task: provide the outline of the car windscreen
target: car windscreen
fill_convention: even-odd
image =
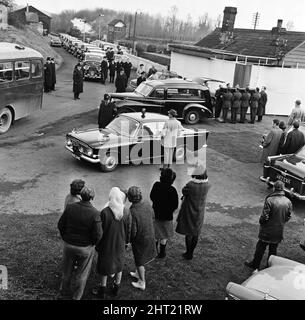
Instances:
[[[135,90],[135,92],[146,97],[147,96],[149,95],[153,88],[149,85],[148,85],[144,82],[142,82]]]
[[[133,119],[124,116],[120,116],[116,118],[111,122],[111,123],[107,125],[106,129],[110,131],[114,132],[119,135],[124,136],[132,137],[135,133],[137,130],[139,126],[139,122]]]
[[[100,62],[104,59],[103,58],[102,56],[92,55],[86,55],[85,57],[85,61],[91,61]]]

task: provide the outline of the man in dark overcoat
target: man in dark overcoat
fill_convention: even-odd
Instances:
[[[109,69],[110,83],[114,83],[115,73],[116,69],[116,65],[114,59],[112,59],[109,63]]]
[[[255,120],[258,109],[258,106],[260,98],[259,88],[257,88],[256,87],[255,92],[252,93],[250,103],[250,107],[251,119],[250,123],[253,124],[255,123]]]
[[[233,97],[233,101],[231,109],[231,123],[235,124],[236,123],[237,115],[238,110],[240,110],[241,103],[241,99],[242,95],[237,86],[234,90]]]
[[[127,78],[125,74],[123,69],[121,69],[115,80],[116,92],[126,92],[127,82]]]
[[[115,105],[111,100],[110,96],[107,94],[104,95],[104,100],[102,100],[102,101],[99,108],[98,119],[98,125],[100,129],[102,129],[106,127],[112,120],[115,116]]]
[[[249,88],[247,87],[245,91],[245,92],[242,93],[241,101],[240,118],[240,123],[245,123],[246,119],[246,114],[248,109],[250,105],[249,103],[251,98],[251,96]]]
[[[297,121],[296,120],[293,124],[293,130],[288,133],[287,136],[286,140],[282,148],[282,153],[285,154],[292,154],[297,152],[305,143],[305,139],[304,134],[300,131],[299,130],[299,122]]]
[[[56,68],[54,58],[51,58],[50,62],[51,70],[51,74],[52,84],[50,89],[52,90],[50,91],[55,91],[56,77]]]
[[[292,205],[291,201],[285,196],[284,187],[284,183],[281,181],[276,181],[274,185],[274,189],[272,193],[266,197],[262,213],[259,219],[259,223],[260,225],[257,245],[253,260],[249,262],[245,262],[246,266],[253,269],[258,269],[267,246],[269,246],[268,260],[271,255],[277,255],[277,249],[278,245],[283,239],[284,224],[290,219],[293,212]]]
[[[127,79],[128,82],[128,78],[129,79],[132,67],[132,63],[130,61],[128,57],[126,61],[123,65],[124,71],[126,75]]]
[[[81,65],[78,63],[75,67],[73,74],[73,84],[74,100],[79,99],[79,94],[83,92],[83,73]]]
[[[107,79],[108,71],[108,66],[107,57],[105,57],[107,56],[103,57],[103,59],[101,63],[101,81],[104,85],[106,80]]]
[[[265,113],[265,107],[267,102],[267,98],[266,87],[262,87],[262,90],[260,92],[260,97],[258,105],[258,112],[257,110],[258,118],[258,122],[260,122],[262,120],[263,116]]]
[[[50,62],[50,57],[47,57],[46,63],[44,65],[44,92],[49,92],[51,90],[52,84],[52,70]]]
[[[222,86],[220,84],[219,87],[216,91],[215,94],[216,101],[215,108],[215,119],[218,119],[220,116],[222,108],[223,98]]]

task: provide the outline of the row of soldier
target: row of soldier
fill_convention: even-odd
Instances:
[[[265,112],[265,107],[267,102],[267,98],[266,87],[262,87],[261,92],[259,88],[257,88],[254,90],[250,90],[248,86],[246,89],[240,89],[238,85],[234,88],[230,88],[229,84],[227,84],[227,88],[219,87],[215,94],[216,99],[215,114],[215,119],[219,119],[222,111],[222,118],[221,122],[227,122],[228,115],[228,111],[231,111],[231,123],[235,124],[237,120],[237,114],[240,113],[240,123],[245,123],[247,120],[246,115],[250,107],[250,123],[254,124],[257,115],[258,117],[257,121],[261,121]]]

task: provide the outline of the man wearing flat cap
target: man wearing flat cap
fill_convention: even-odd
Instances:
[[[170,109],[168,113],[169,119],[166,121],[163,129],[161,139],[162,137],[162,143],[164,147],[164,168],[168,167],[169,168],[172,163],[174,151],[177,145],[177,139],[183,129],[183,128],[180,122],[175,117],[177,116],[177,112],[174,109]]]
[[[75,277],[75,282],[74,289],[72,293],[72,299],[76,300],[80,300],[83,294],[90,271],[94,253],[94,246],[98,243],[102,236],[102,230],[100,214],[98,210],[94,208],[91,202],[95,195],[94,190],[85,186],[82,189],[80,193],[81,201],[70,204],[67,205],[58,223],[58,228],[63,241],[63,267],[62,280],[60,290],[63,295],[69,294],[72,277],[75,266],[76,266]]]
[[[259,269],[261,261],[267,246],[269,246],[268,260],[271,255],[277,255],[277,249],[278,245],[283,239],[284,224],[290,219],[293,212],[292,205],[291,201],[285,196],[284,187],[284,183],[278,180],[274,184],[273,188],[273,192],[266,197],[264,205],[263,211],[259,219],[259,223],[260,225],[257,245],[253,260],[250,262],[245,262],[246,266],[253,269]]]

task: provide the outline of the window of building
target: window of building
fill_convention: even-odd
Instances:
[[[32,60],[31,69],[31,74],[33,78],[42,77],[42,69],[43,71],[42,62],[39,60],[34,60],[33,62]]]
[[[12,81],[13,69],[12,63],[10,62],[3,62],[5,63],[0,63],[0,84],[7,82],[8,82]]]
[[[15,63],[15,78],[16,80],[20,80],[29,78],[30,74],[30,62],[28,61],[18,61],[16,62]]]

